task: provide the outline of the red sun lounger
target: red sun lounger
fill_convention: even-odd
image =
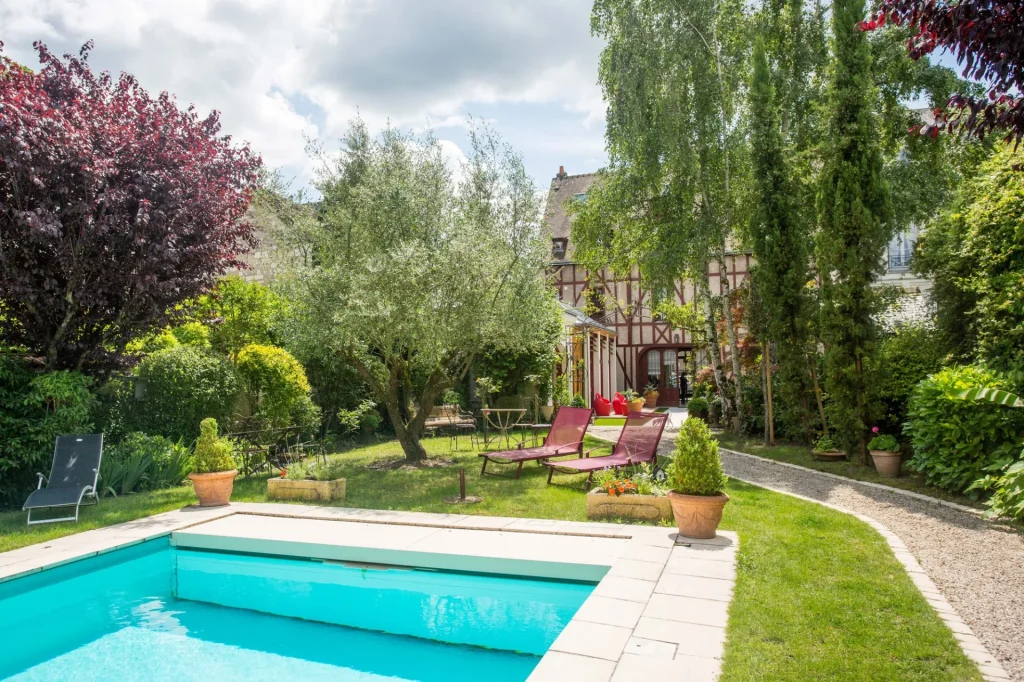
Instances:
[[[594,411],[588,408],[560,407],[543,445],[539,447],[493,452],[485,452],[478,455],[484,459],[480,474],[485,475],[488,462],[503,464],[518,464],[515,479],[520,477],[523,465],[526,461],[540,461],[553,457],[577,454],[581,457],[583,440]]]
[[[627,417],[626,422],[611,455],[591,458],[588,454],[594,450],[581,454],[579,459],[542,463],[550,468],[548,479],[549,485],[556,468],[561,473],[572,474],[589,473],[586,483],[587,488],[592,483],[593,472],[609,468],[616,469],[627,466],[649,462],[657,464],[657,448],[668,417],[668,414],[631,412]]]

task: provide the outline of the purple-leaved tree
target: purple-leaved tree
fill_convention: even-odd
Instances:
[[[36,42],[41,68],[33,73],[0,54],[0,345],[24,346],[44,359],[48,369],[109,369],[129,340],[167,322],[167,311],[181,301],[204,292],[255,243],[253,228],[245,218],[262,162],[245,146],[236,146],[221,132],[217,111],[202,119],[191,106],[183,111],[167,92],[153,97],[130,75],[95,74],[88,65],[89,42],[77,56],[57,57]]]

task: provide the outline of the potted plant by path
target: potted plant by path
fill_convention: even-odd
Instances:
[[[895,478],[900,476],[901,462],[901,456],[899,452],[899,444],[895,437],[885,434],[880,434],[878,427],[874,427],[871,432],[875,434],[867,446],[872,456],[876,469],[881,476],[889,478]]]
[[[641,412],[644,405],[644,399],[635,391],[631,389],[626,389],[623,394],[627,402],[629,412]]]
[[[218,429],[216,419],[208,418],[200,422],[201,433],[195,446],[195,472],[188,476],[192,482],[201,507],[223,506],[229,504],[233,486],[233,481],[237,473],[232,455],[232,444],[226,439],[218,437]]]
[[[838,461],[846,458],[846,453],[842,451],[838,450],[831,438],[827,436],[822,436],[815,442],[811,456],[820,461]]]
[[[645,389],[644,395],[645,401],[645,406],[648,408],[654,408],[657,406],[657,402],[659,395],[658,386],[652,382]]]
[[[706,422],[696,419],[686,419],[675,442],[676,448],[675,457],[666,469],[668,486],[671,490],[668,494],[679,533],[683,536],[698,539],[709,539],[714,537],[721,520],[724,507],[730,498],[723,492],[728,479],[722,468],[717,441],[713,438]]]
[[[314,463],[308,464],[296,463],[283,470],[279,478],[268,479],[268,496],[272,499],[298,499],[312,501],[321,501],[344,500],[346,493],[346,480],[343,476],[344,466],[340,460],[333,459],[325,463]]]
[[[697,419],[708,422],[709,404],[706,398],[700,396],[696,396],[689,399],[687,403],[688,417]]]

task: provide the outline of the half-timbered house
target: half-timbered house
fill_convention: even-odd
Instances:
[[[657,386],[660,406],[679,406],[692,390],[694,368],[703,366],[702,358],[694,357],[695,349],[687,331],[673,328],[654,314],[651,308],[651,291],[645,287],[637,270],[627,277],[613,276],[609,271],[589,272],[573,261],[573,246],[571,242],[571,218],[566,211],[566,204],[574,198],[585,202],[589,190],[600,177],[596,174],[569,175],[561,168],[551,183],[545,211],[545,219],[551,234],[552,250],[550,272],[559,300],[567,306],[580,310],[607,330],[615,330],[615,344],[603,343],[598,335],[576,336],[568,363],[574,392],[582,395],[589,405],[596,392],[606,394],[607,387],[631,388],[642,394],[647,386]],[[751,254],[738,252],[726,255],[726,274],[733,289],[742,284],[750,270]],[[614,377],[595,376],[593,370],[588,377],[576,367],[604,367],[602,355],[610,344],[614,350]],[[692,282],[678,281],[675,288],[675,300],[681,304],[691,301],[694,295]],[[721,276],[716,262],[709,269],[711,292],[716,295],[721,293]]]

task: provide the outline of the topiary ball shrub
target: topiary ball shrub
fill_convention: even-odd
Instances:
[[[164,436],[172,440],[181,439],[188,444],[198,435],[197,426],[204,417],[211,417],[223,423],[229,418],[238,399],[240,385],[235,371],[228,359],[207,349],[189,346],[176,346],[150,355],[143,359],[135,369],[136,382],[143,381],[143,389],[138,396],[130,396],[126,401],[125,431],[140,431]]]
[[[975,366],[946,368],[919,383],[910,400],[908,421],[903,432],[912,440],[914,453],[909,466],[924,475],[927,483],[951,492],[964,492],[974,482],[989,473],[986,469],[1002,460],[1014,458],[1020,450],[1020,439],[1024,433],[1024,414],[1018,410],[1009,410],[997,404],[962,400],[955,396],[960,391],[980,386],[1006,390],[1012,388],[1007,380],[990,370]],[[978,491],[968,491],[969,496],[978,496]]]
[[[255,344],[250,344],[240,350],[236,358],[236,366],[252,416],[265,428],[278,428],[297,426],[313,429],[319,427],[320,411],[310,398],[310,385],[302,365],[287,351],[278,347]]]
[[[200,435],[196,444],[194,456],[194,473],[203,474],[229,471],[235,468],[234,460],[232,456],[232,446],[230,440],[218,437],[218,430],[217,421],[212,418],[205,418],[200,424]]]
[[[696,419],[685,419],[675,442],[676,448],[675,457],[666,469],[668,486],[675,492],[686,495],[713,496],[722,494],[728,479],[723,470],[718,449],[718,441],[714,439],[706,422]]]

